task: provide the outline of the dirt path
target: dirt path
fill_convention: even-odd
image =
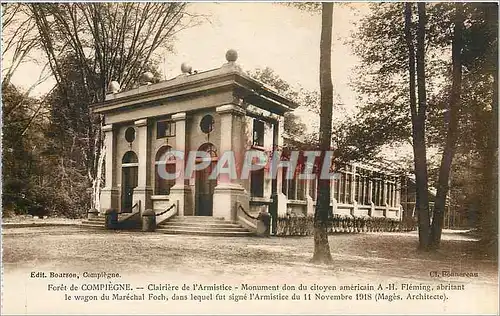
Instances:
[[[33,299],[39,297],[61,303],[67,313],[77,312],[82,305],[95,313],[134,313],[158,313],[166,303],[175,311],[184,310],[188,313],[233,312],[244,307],[243,313],[340,313],[373,313],[375,307],[377,312],[400,313],[402,305],[409,312],[450,312],[473,313],[497,310],[498,284],[496,260],[477,252],[477,242],[454,233],[445,235],[442,249],[437,253],[420,253],[415,250],[417,239],[415,234],[352,234],[330,236],[330,242],[334,263],[330,266],[318,266],[309,263],[313,249],[312,238],[244,238],[177,236],[152,233],[92,231],[71,227],[45,227],[41,228],[11,228],[3,230],[4,291],[12,310],[21,309],[21,313],[42,312],[53,313],[56,309]],[[194,283],[210,284],[224,282],[231,285],[246,283],[255,285],[272,284],[304,285],[381,284],[385,287],[389,284],[428,284],[435,286],[441,284],[466,285],[466,290],[449,294],[450,300],[446,302],[405,300],[397,302],[351,301],[263,301],[239,302],[229,301],[191,302],[150,302],[146,304],[109,302],[92,303],[68,302],[61,299],[62,293],[49,293],[41,296],[34,295],[29,291],[46,291],[48,281],[28,277],[32,271],[53,271],[82,273],[86,271],[120,273],[122,279],[132,284],[163,283],[177,284]],[[477,273],[477,277],[431,277],[432,271],[450,271],[456,273]],[[25,296],[13,289],[16,283],[26,285]],[[245,292],[232,291],[227,294],[250,294]],[[357,308],[350,308],[354,302]]]

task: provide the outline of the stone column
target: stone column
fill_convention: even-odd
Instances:
[[[169,199],[170,203],[177,203],[178,207],[178,216],[189,216],[194,215],[194,206],[192,202],[192,191],[190,186],[186,184],[184,173],[185,163],[184,159],[176,158],[176,171],[179,175],[175,181],[175,185],[170,190]],[[184,152],[184,157],[187,157],[186,148],[186,143],[187,139],[186,134],[186,112],[180,112],[172,115],[172,119],[175,123],[175,150]]]
[[[351,167],[351,173],[352,171],[351,178],[351,188],[350,186],[351,192],[351,202],[353,205],[353,207],[351,211],[351,215],[353,215],[353,216],[357,214],[357,207],[358,203],[357,198],[359,198],[355,195],[356,191],[356,167],[357,166],[353,165]],[[358,192],[360,188],[358,185]]]
[[[151,180],[148,176],[150,174],[150,161],[149,157],[150,139],[147,119],[142,119],[134,122],[137,129],[138,153],[137,151],[138,159],[138,184],[133,193],[133,205],[140,200],[140,208],[141,212],[152,207],[151,197],[153,190],[151,186]]]
[[[279,168],[276,170],[277,190],[277,199],[278,217],[286,215],[287,211],[287,205],[288,201],[287,196],[283,192],[283,168]],[[278,122],[274,127],[275,129],[277,126],[277,148],[281,153],[284,143],[283,137],[284,129],[284,117],[279,117]]]
[[[400,220],[401,220],[403,216],[403,211],[402,213],[403,208],[401,204],[401,194],[402,189],[401,182],[399,177],[396,177],[395,180],[395,188],[394,192],[395,196],[395,208],[396,206],[399,210],[397,216],[399,219]]]
[[[104,132],[105,156],[105,187],[101,190],[100,197],[100,207],[99,211],[102,215],[107,209],[112,208],[119,211],[119,203],[120,193],[118,187],[116,187],[116,164],[115,160],[116,152],[116,147],[115,138],[113,130],[113,125],[109,124],[102,127],[102,131]]]
[[[357,196],[355,195],[356,191],[356,166],[352,165],[351,168],[352,175],[351,176],[351,188],[350,186],[351,192],[351,203],[353,203],[357,202]],[[359,190],[359,187],[358,188]]]
[[[330,193],[331,191],[330,205],[332,208],[332,214],[337,214],[337,210],[338,198],[335,193],[335,179],[331,179],[330,182]],[[340,191],[340,172],[337,182],[338,180],[339,185],[338,186]],[[318,196],[316,199],[316,203],[318,203]],[[320,175],[319,173],[318,176]]]
[[[399,206],[401,203],[401,195],[402,187],[401,182],[399,178],[396,178],[395,181],[395,193],[394,191],[395,197],[395,206]]]
[[[237,221],[237,202],[240,203],[247,212],[249,211],[249,194],[244,189],[240,182],[239,177],[241,172],[242,164],[244,160],[246,139],[244,129],[244,119],[245,111],[237,105],[231,104],[216,107],[216,111],[220,116],[221,128],[220,151],[219,161],[221,161],[222,155],[227,152],[234,156],[235,166],[238,179],[233,179],[226,174],[219,175],[217,179],[217,185],[214,190],[213,203],[213,216],[222,218],[233,221]]]
[[[367,178],[368,182],[368,199],[370,203],[370,207],[369,216],[374,216],[375,207],[373,193],[373,189],[374,185],[376,185],[374,180],[373,177],[374,177],[373,172],[370,171],[368,174]]]
[[[384,215],[386,217],[387,217],[389,213],[389,209],[388,196],[389,185],[387,181],[384,176],[384,179],[382,180],[383,192],[384,190],[383,194],[382,199],[383,197],[383,203],[381,203],[385,206]]]

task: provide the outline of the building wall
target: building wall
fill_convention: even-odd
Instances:
[[[156,168],[155,166],[157,153],[165,146],[171,147],[174,151],[176,148],[176,139],[175,135],[159,138],[157,136],[157,130],[158,124],[156,123],[163,121],[172,119],[170,115],[162,116],[150,119],[147,127],[151,130],[150,134],[151,150],[149,156],[149,161],[152,168],[151,168],[149,176],[151,180],[151,185],[154,191],[153,192],[154,196],[159,193],[155,191],[156,189]]]
[[[186,151],[195,151],[199,149],[199,147],[205,143],[211,143],[217,148],[217,152],[219,156],[221,155],[220,150],[220,139],[221,135],[220,122],[220,116],[216,112],[214,107],[209,109],[191,112],[188,113],[186,124],[187,138]],[[203,133],[200,127],[200,123],[202,119],[205,115],[211,115],[214,119],[214,126],[213,131],[207,134]]]
[[[138,142],[137,129],[134,124],[134,122],[126,122],[115,127],[116,131],[115,130],[116,136],[116,147],[115,166],[118,166],[115,170],[117,187],[121,188],[122,178],[122,159],[126,152],[131,151],[135,152],[138,157]],[[125,131],[129,128],[134,128],[136,132],[136,139],[131,143],[127,142],[125,138]]]
[[[333,214],[398,218],[401,216],[400,203],[406,211],[404,215],[408,216],[414,204],[414,190],[411,184],[406,184],[399,190],[397,178],[385,175],[382,181],[382,175],[373,171],[349,166],[340,172],[340,179],[333,180],[331,190]],[[221,138],[220,117],[213,107],[188,113],[186,120],[186,151],[198,150],[200,146],[208,142],[212,143],[217,149],[218,156],[223,155],[220,151]],[[294,194],[293,199],[289,191],[278,188],[278,192],[283,194],[286,199],[286,210],[279,210],[280,214],[306,215],[313,213],[316,202],[316,189],[314,180],[303,180],[295,179],[295,190],[303,192]],[[233,139],[235,143],[243,141],[245,149],[264,150],[271,159],[273,136],[273,124],[269,122],[264,122],[264,146],[256,148],[252,144],[253,121],[256,117],[246,116],[238,118],[236,115],[233,119],[233,127],[243,139]],[[157,138],[157,122],[171,118],[167,115],[148,119],[148,135],[150,143],[148,151],[148,160],[151,167],[148,178],[148,183],[154,190],[156,177],[155,158],[157,151],[164,146],[169,146],[176,149],[175,136],[162,138]],[[137,137],[131,144],[125,138],[125,131],[130,128],[138,129],[132,121],[115,125],[116,147],[115,163],[117,167],[115,171],[117,187],[121,188],[122,178],[122,158],[127,151],[133,151],[137,154],[139,141]],[[272,189],[272,180],[267,167],[263,178],[263,197],[251,197],[251,206],[250,211],[255,214],[268,208],[271,199]],[[200,122],[205,115],[211,115],[214,119],[214,129],[208,134],[201,131]],[[250,196],[251,190],[251,177],[245,180],[239,182]],[[191,186],[193,196],[195,193],[195,177],[186,182]],[[400,202],[400,192],[403,191],[403,197]]]
[[[375,171],[349,165],[339,171],[339,178],[331,180],[331,205],[333,214],[349,216],[361,216],[384,217],[397,219],[401,219],[400,190],[399,178],[391,175],[379,173]],[[286,191],[282,193],[286,194],[287,201],[287,214],[296,215],[313,215],[316,204],[316,180],[307,180],[293,179],[295,190],[302,190],[302,193]],[[289,195],[293,193],[293,198]]]
[[[262,175],[261,181],[263,188],[263,196],[251,196],[250,205],[250,211],[255,215],[262,211],[266,210],[269,211],[268,207],[272,200],[272,180],[269,167],[273,151],[273,135],[274,125],[271,121],[267,121],[263,118],[269,118],[270,114],[269,112],[261,109],[256,110],[253,106],[248,111],[248,115],[244,118],[245,126],[245,135],[247,146],[246,145],[247,150],[251,150],[262,151],[268,159]],[[263,142],[263,146],[257,146],[253,145],[253,126],[256,119],[264,124]],[[247,192],[251,194],[251,189],[252,183],[251,176],[249,176],[248,180],[243,180],[242,184]]]

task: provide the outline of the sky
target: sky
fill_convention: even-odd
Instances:
[[[208,17],[201,25],[184,30],[178,36],[174,46],[175,54],[164,55],[162,67],[162,71],[167,79],[177,76],[180,72],[180,65],[185,61],[196,70],[201,71],[220,67],[225,61],[225,52],[231,48],[238,52],[238,62],[244,71],[270,67],[285,80],[294,86],[301,86],[309,90],[319,90],[319,47],[321,24],[321,17],[319,13],[309,13],[281,3],[258,3],[254,2],[226,3],[199,2],[190,4],[188,8],[191,12],[204,14]],[[343,43],[354,29],[353,24],[359,17],[354,7],[361,11],[366,11],[367,4],[354,3],[347,6],[334,5],[334,31],[332,53],[332,76],[335,90],[341,95],[342,101],[347,107],[354,107],[356,100],[355,94],[349,86],[350,73],[359,60],[351,54],[349,46]],[[33,58],[41,61],[39,65],[32,62],[26,63],[19,68],[13,79],[14,84],[27,88],[37,79],[43,64],[43,57],[35,54]],[[33,91],[33,95],[40,95],[50,90],[55,82],[49,79]]]
[[[239,56],[237,62],[245,72],[261,68],[270,67],[283,79],[295,87],[302,87],[308,90],[319,90],[319,51],[321,24],[321,14],[303,11],[283,3],[249,2],[232,3],[228,2],[200,2],[189,4],[188,9],[191,13],[202,14],[207,17],[200,25],[186,29],[179,33],[174,44],[174,53],[163,54],[161,68],[165,80],[181,74],[180,65],[185,62],[191,65],[195,70],[202,71],[219,67],[226,62],[225,54],[228,49],[235,49]],[[354,23],[368,11],[368,4],[360,3],[338,4],[334,6],[333,22],[332,59],[332,79],[335,91],[339,94],[343,105],[350,113],[356,110],[356,95],[349,85],[352,70],[359,62],[345,42],[355,29]],[[40,53],[30,56],[41,63],[28,62],[20,67],[13,78],[13,83],[26,89],[38,79],[44,63],[43,55]],[[319,117],[300,107],[295,112],[306,123],[311,133],[319,128]],[[33,90],[32,95],[39,96],[50,90],[56,82],[50,78]]]
[[[181,73],[180,66],[183,62],[190,64],[194,70],[202,71],[217,68],[226,62],[225,54],[228,49],[235,49],[238,53],[237,63],[246,71],[268,67],[272,68],[280,77],[296,87],[301,86],[309,90],[319,90],[319,49],[321,25],[321,13],[311,13],[280,3],[260,2],[241,2],[237,3],[221,2],[198,2],[189,4],[188,10],[192,13],[203,14],[208,18],[202,24],[182,31],[178,35],[174,45],[174,54],[163,55],[162,71],[166,80],[175,77]],[[341,101],[348,112],[354,112],[357,105],[357,95],[350,86],[351,74],[360,61],[351,53],[351,48],[346,42],[356,29],[355,25],[363,16],[369,12],[368,3],[336,3],[334,7],[332,58],[332,79],[335,91],[340,95]],[[39,54],[30,57],[41,62],[37,64],[32,62],[25,63],[18,69],[12,81],[16,85],[27,88],[38,79],[43,64],[43,57]],[[311,133],[319,129],[319,117],[299,107],[295,112],[306,124]],[[39,96],[49,91],[55,83],[54,79],[49,79],[32,91],[32,96]]]

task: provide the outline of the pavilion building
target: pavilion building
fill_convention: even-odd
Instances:
[[[298,105],[247,75],[236,63],[237,55],[233,49],[226,53],[226,62],[220,68],[194,73],[184,64],[182,74],[172,79],[155,83],[146,82],[136,88],[120,92],[115,83],[114,91],[108,94],[104,102],[92,105],[92,112],[103,115],[105,124],[102,128],[105,135],[105,184],[100,197],[100,213],[110,208],[125,212],[142,212],[148,208],[160,213],[174,203],[177,209],[176,216],[210,216],[236,222],[240,221],[239,210],[255,215],[264,209],[277,216],[288,214],[305,215],[314,213],[316,185],[314,180],[286,179],[281,167],[275,180],[267,176],[268,168],[252,171],[247,180],[222,176],[211,180],[209,176],[223,152],[231,151],[236,154],[235,161],[242,161],[247,150],[270,151],[284,146],[283,130],[284,114],[295,109]],[[377,170],[354,165],[350,165],[340,171],[340,177],[332,181],[332,204],[334,213],[349,215],[401,218],[400,193],[397,177],[382,173]],[[209,167],[195,172],[191,178],[179,177],[170,181],[161,177],[158,168],[164,168],[169,172],[184,172],[185,159],[160,160],[172,149],[183,152],[196,151],[208,152]],[[241,171],[242,163],[236,163],[237,172]]]

